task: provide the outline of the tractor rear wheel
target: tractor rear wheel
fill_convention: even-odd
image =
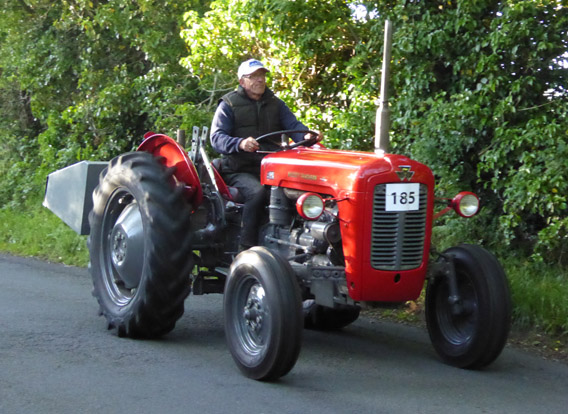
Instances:
[[[224,307],[225,332],[230,351],[239,369],[247,376],[253,379],[266,381],[275,380],[289,372],[295,364],[300,352],[302,337],[302,316],[301,293],[294,273],[289,263],[277,255],[262,247],[255,247],[239,254],[231,266],[225,289]]]
[[[434,348],[446,363],[461,368],[478,369],[488,365],[499,356],[507,340],[511,322],[511,302],[509,289],[505,273],[497,259],[490,253],[481,247],[472,245],[462,245],[445,250],[444,255],[453,257],[457,288],[460,299],[458,303],[452,304],[448,277],[442,274],[429,281],[426,292],[426,320],[430,337]]]
[[[90,253],[90,270],[94,286],[93,293],[100,306],[100,312],[107,320],[109,329],[116,328],[119,336],[145,338],[157,337],[171,331],[184,311],[184,301],[190,291],[189,273],[192,266],[192,254],[188,235],[191,207],[183,196],[183,186],[174,184],[173,169],[165,168],[156,157],[144,152],[136,152],[122,155],[112,160],[100,177],[100,182],[93,194],[94,207],[89,217],[91,231],[88,242]]]

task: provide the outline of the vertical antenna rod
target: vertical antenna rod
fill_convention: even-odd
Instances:
[[[389,152],[390,143],[389,140],[390,116],[390,112],[388,104],[389,95],[388,94],[388,83],[390,76],[390,67],[392,43],[392,23],[386,19],[385,24],[384,41],[380,97],[380,103],[376,115],[375,146],[375,153]]]

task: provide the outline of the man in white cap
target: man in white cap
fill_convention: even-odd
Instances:
[[[280,148],[280,137],[276,136],[258,143],[255,138],[268,133],[283,130],[309,130],[306,126],[299,121],[282,100],[276,97],[272,91],[266,87],[266,74],[268,70],[259,60],[249,59],[240,65],[238,71],[239,84],[238,89],[223,96],[220,100],[214,116],[211,128],[211,142],[214,149],[223,155],[221,166],[221,173],[227,184],[237,188],[244,197],[244,204],[240,245],[242,249],[256,245],[260,214],[265,201],[265,191],[259,180],[261,159],[267,154],[257,150],[268,151]],[[314,137],[310,134],[297,133],[290,136],[296,142]],[[324,137],[319,133],[317,137],[318,143]]]

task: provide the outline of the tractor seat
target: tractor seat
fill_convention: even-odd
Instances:
[[[237,187],[231,187],[226,184],[222,177],[222,159],[216,158],[211,161],[216,182],[220,192],[224,199],[238,203],[243,203],[244,201]]]

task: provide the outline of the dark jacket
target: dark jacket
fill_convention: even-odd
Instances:
[[[239,86],[237,90],[224,95],[219,102],[211,128],[211,141],[213,148],[223,155],[223,173],[242,172],[247,172],[258,175],[260,170],[260,163],[265,153],[251,153],[239,151],[238,146],[241,140],[250,136],[257,137],[267,133],[286,129],[307,130],[306,126],[299,122],[282,100],[276,97],[272,91],[267,88],[260,100],[256,101],[249,98],[243,88]],[[262,151],[269,151],[277,149],[280,143],[280,136],[260,141]],[[295,134],[291,137],[296,141],[303,139],[303,134]]]

